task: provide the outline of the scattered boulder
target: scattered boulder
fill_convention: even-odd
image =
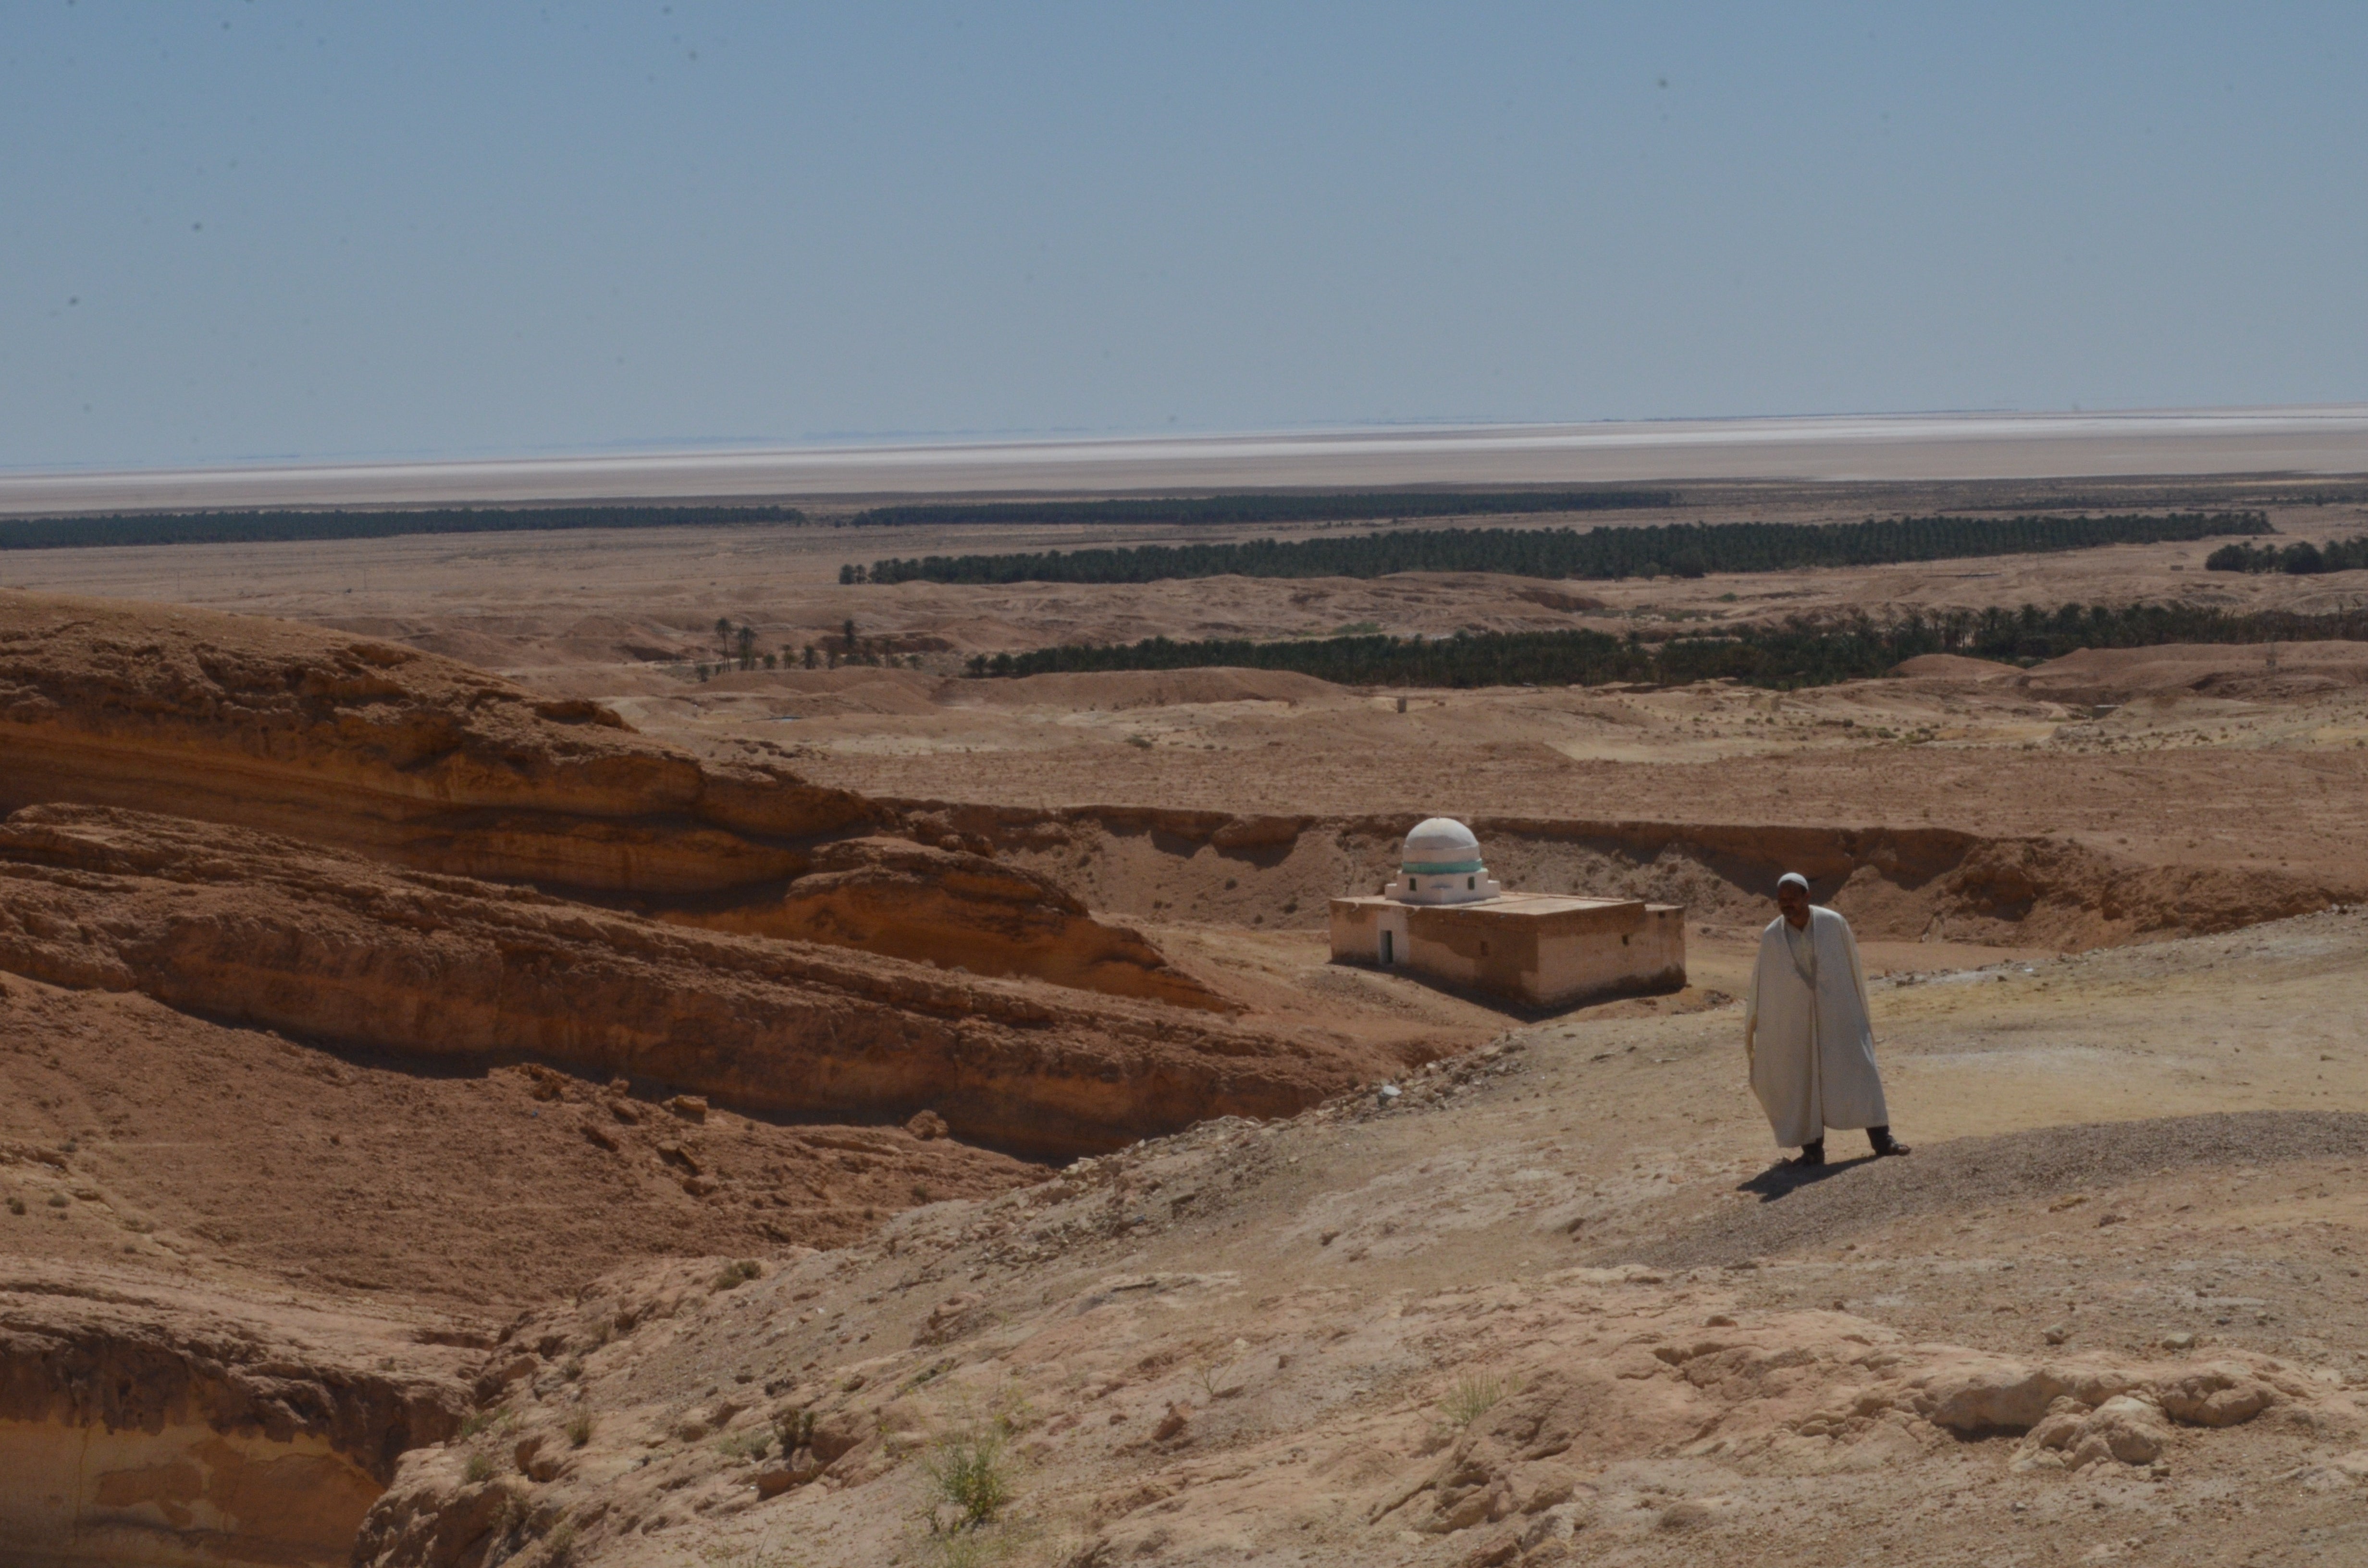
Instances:
[[[956,1339],[991,1321],[979,1296],[970,1293],[961,1293],[949,1298],[934,1306],[916,1332],[913,1342],[916,1346],[942,1345]]]
[[[2159,1392],[2162,1408],[2173,1418],[2185,1424],[2211,1427],[2226,1427],[2248,1422],[2277,1401],[2276,1391],[2238,1366],[2223,1366],[2206,1368],[2162,1385]]]
[[[2106,1460],[2130,1466],[2149,1465],[2159,1460],[2169,1440],[2162,1408],[2146,1398],[2127,1394],[2114,1395],[2092,1409],[2067,1396],[2055,1401],[2046,1415],[2028,1433],[2012,1464],[2018,1470],[2059,1468],[2075,1471]]]
[[[905,1131],[917,1140],[926,1142],[949,1136],[948,1123],[933,1110],[925,1109],[914,1115],[905,1124]]]

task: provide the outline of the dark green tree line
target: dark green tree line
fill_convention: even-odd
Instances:
[[[287,542],[433,534],[646,528],[750,523],[802,523],[803,512],[784,506],[592,506],[546,507],[302,511],[270,510],[124,514],[0,521],[0,550],[231,542]]]
[[[2216,572],[2264,573],[2278,572],[2292,574],[2307,574],[2368,569],[2368,536],[2343,540],[2331,540],[2322,547],[2302,540],[2280,547],[2231,544],[2214,551],[2206,560],[2206,569]]]
[[[1030,523],[1128,524],[1248,524],[1274,522],[1366,521],[1414,517],[1530,515],[1662,507],[1675,504],[1677,494],[1669,491],[1600,488],[1559,491],[1261,493],[1193,497],[1128,498],[1064,502],[934,503],[892,506],[864,510],[847,519],[847,527],[883,527]]]
[[[1592,529],[1444,528],[1319,539],[886,560],[841,569],[841,583],[1135,583],[1231,574],[1277,578],[1327,576],[1368,578],[1405,572],[1481,572],[1539,578],[1614,579],[1892,563],[2269,533],[2270,524],[2259,512],[2009,517],[1917,517],[1824,526],[1751,522],[1610,527]]]
[[[1290,670],[1351,686],[1393,685],[1452,687],[1517,685],[1684,684],[1720,677],[1759,687],[1792,688],[1878,676],[1907,658],[1941,652],[1995,660],[2043,661],[2085,648],[2127,648],[2178,642],[2234,643],[2368,638],[2368,609],[2316,615],[2278,612],[2236,613],[2189,605],[2066,606],[2052,611],[2026,607],[1908,615],[1894,619],[1793,619],[1777,625],[1651,642],[1587,630],[1456,635],[1438,639],[1354,636],[1282,642],[1150,640],[1126,646],[1064,646],[970,660],[969,675],[988,678],[1053,673],[1227,666]]]

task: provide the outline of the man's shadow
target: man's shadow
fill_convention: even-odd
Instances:
[[[1763,1203],[1776,1201],[1793,1192],[1857,1167],[1873,1163],[1878,1157],[1871,1153],[1856,1158],[1839,1160],[1828,1159],[1824,1165],[1804,1167],[1780,1161],[1770,1168],[1739,1184],[1735,1190],[1757,1194]]]

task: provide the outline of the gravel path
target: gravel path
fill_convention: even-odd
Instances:
[[[1744,1210],[1725,1212],[1602,1258],[1674,1267],[1735,1263],[1821,1244],[1914,1214],[1971,1210],[2006,1200],[2113,1185],[2168,1171],[2206,1165],[2254,1167],[2299,1159],[2368,1155],[2368,1114],[2327,1112],[2248,1112],[2062,1127],[1920,1146],[1907,1158],[1828,1165],[1822,1176],[1802,1179],[1772,1171],[1746,1185],[1764,1199]]]

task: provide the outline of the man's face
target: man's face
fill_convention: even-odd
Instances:
[[[1777,898],[1780,909],[1787,922],[1796,928],[1805,927],[1808,920],[1810,905],[1809,897],[1797,883],[1786,883],[1778,888]]]

